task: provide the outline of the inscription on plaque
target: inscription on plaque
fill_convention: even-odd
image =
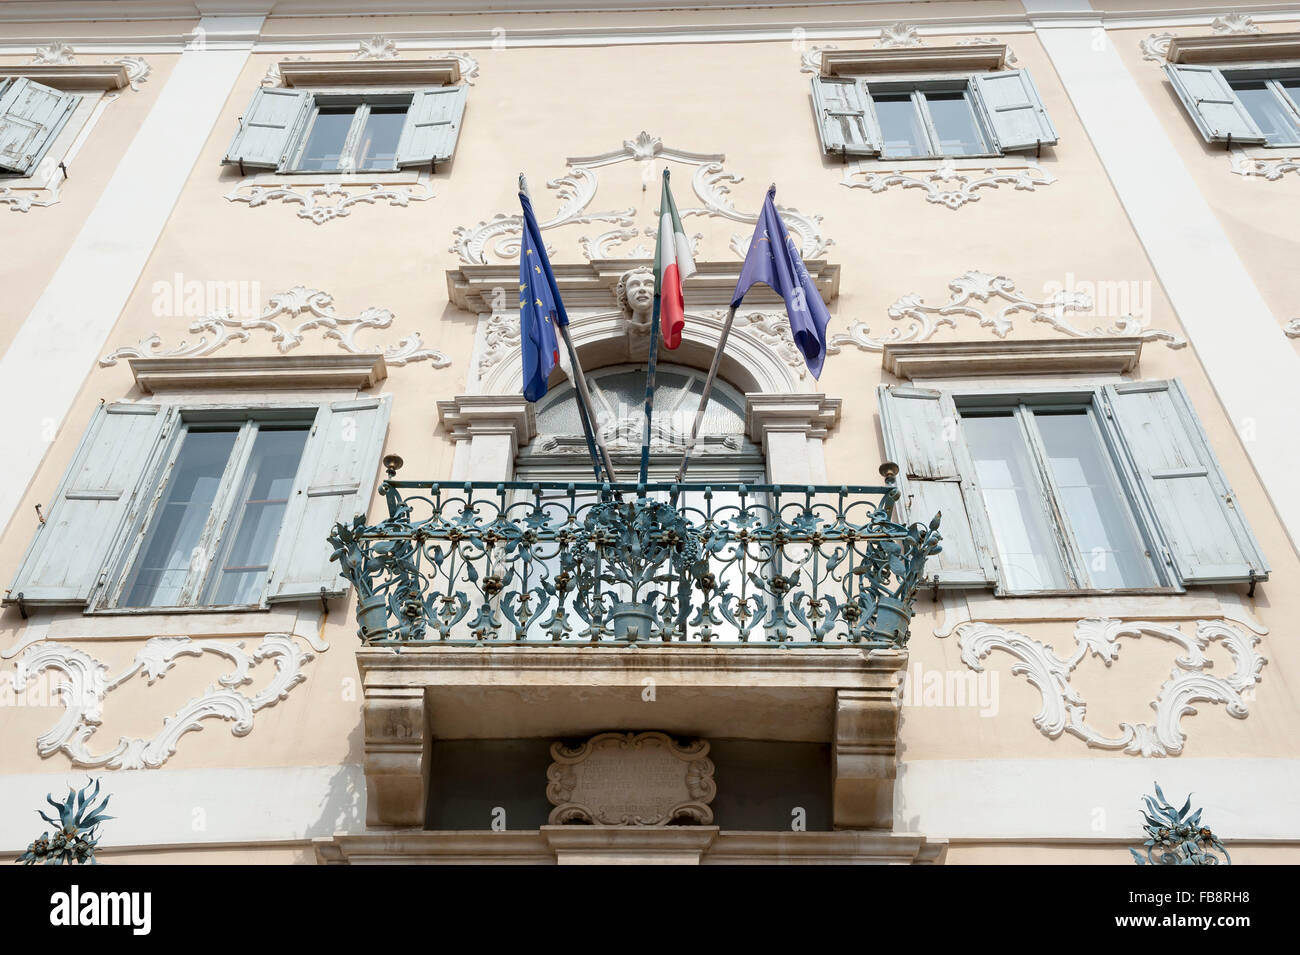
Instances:
[[[698,739],[683,744],[661,732],[630,733],[613,732],[601,734],[574,748],[555,742],[550,749],[554,761],[548,770],[547,797],[555,807],[549,817],[550,824],[579,823],[622,826],[662,826],[672,824],[708,824],[712,822],[711,801],[716,792],[708,741]]]

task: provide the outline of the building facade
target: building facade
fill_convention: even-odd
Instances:
[[[89,774],[115,799],[99,856],[108,862],[1130,862],[1153,779],[1173,800],[1193,796],[1237,863],[1294,861],[1300,836],[1287,796],[1299,781],[1300,656],[1288,646],[1300,610],[1294,409],[1300,406],[1300,5],[1110,0],[681,4],[377,3],[365,14],[328,1],[232,4],[0,1],[0,366],[9,441],[0,490],[0,694],[0,856],[16,857],[40,830],[32,811]],[[518,175],[527,176],[597,420],[620,480],[637,480],[662,172],[667,169],[694,253],[682,346],[659,354],[649,478],[673,480],[767,184],[831,314],[824,371],[814,379],[795,345],[781,298],[758,286],[738,309],[683,492],[640,495],[714,532],[709,551],[652,562],[589,536],[600,503],[569,377],[558,368],[541,402],[521,396]],[[942,542],[910,599],[907,558],[937,513]],[[900,580],[900,626],[885,625],[886,597],[865,587]],[[601,800],[645,812],[640,825],[605,815]]]

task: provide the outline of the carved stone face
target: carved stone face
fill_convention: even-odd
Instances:
[[[639,316],[652,310],[654,291],[654,276],[649,270],[636,270],[628,275],[625,281],[625,294],[629,310],[635,315]]]

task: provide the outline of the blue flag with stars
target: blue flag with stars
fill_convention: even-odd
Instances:
[[[828,311],[789,234],[774,205],[775,185],[768,190],[732,301],[733,307],[738,306],[749,288],[760,282],[768,285],[784,299],[793,339],[814,378],[819,378],[826,357]]]
[[[544,243],[528,196],[520,191],[523,220],[520,255],[519,299],[524,398],[535,403],[547,394],[549,376],[559,360],[556,324],[568,325],[568,320],[546,252]]]

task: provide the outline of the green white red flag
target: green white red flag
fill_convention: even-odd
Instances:
[[[669,188],[668,176],[664,174],[661,204],[661,216],[654,263],[655,290],[660,302],[660,326],[664,347],[675,350],[680,344],[684,323],[684,302],[682,283],[696,272],[690,249],[690,243],[685,233]]]

